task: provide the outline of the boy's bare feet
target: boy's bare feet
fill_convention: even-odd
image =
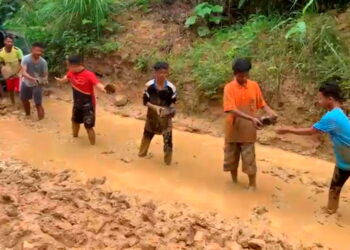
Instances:
[[[321,210],[323,213],[330,215],[334,214],[338,211],[337,210],[330,208],[326,207],[322,207]]]

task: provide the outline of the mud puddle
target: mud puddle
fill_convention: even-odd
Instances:
[[[157,202],[137,196],[126,195],[121,192],[107,192],[100,187],[105,183],[105,178],[93,178],[84,183],[76,180],[73,171],[50,172],[36,169],[29,166],[20,161],[10,160],[0,162],[0,249],[29,250],[45,249],[50,250],[81,249],[154,250],[198,249],[213,250],[228,249],[232,250],[253,249],[260,250],[264,249],[303,250],[315,249],[320,250],[325,248],[319,244],[305,245],[280,234],[272,233],[267,229],[262,230],[246,223],[237,218],[227,219],[214,213],[204,213],[196,211],[181,203]],[[265,211],[257,209],[256,212],[260,214]]]
[[[228,175],[222,173],[222,139],[204,135],[192,134],[175,130],[174,137],[175,150],[173,167],[165,167],[162,162],[162,138],[155,138],[150,150],[151,156],[146,159],[138,159],[136,156],[144,122],[129,118],[122,118],[99,109],[97,116],[97,145],[93,147],[89,146],[85,132],[82,128],[80,139],[71,138],[70,122],[71,104],[54,100],[47,100],[45,104],[48,118],[39,123],[29,120],[19,120],[16,116],[0,118],[0,143],[2,159],[16,158],[27,162],[34,166],[50,171],[69,169],[77,170],[81,179],[107,176],[107,188],[121,190],[125,192],[153,198],[159,200],[183,202],[203,211],[215,211],[227,217],[239,217],[257,226],[266,227],[273,231],[284,233],[291,237],[307,242],[319,242],[335,249],[348,249],[347,241],[350,230],[350,205],[348,201],[349,193],[346,187],[343,195],[339,214],[328,217],[319,212],[326,200],[328,184],[333,168],[332,163],[298,155],[269,147],[258,146],[257,151],[260,171],[259,178],[259,190],[255,193],[250,193],[245,190],[246,180],[245,176],[240,176],[241,185],[233,186]]]

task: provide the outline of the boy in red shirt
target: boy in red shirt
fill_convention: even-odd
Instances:
[[[79,56],[70,56],[67,61],[68,69],[68,73],[62,78],[55,78],[59,83],[69,82],[71,83],[73,92],[73,106],[72,123],[73,137],[78,137],[79,132],[80,128],[80,124],[83,123],[87,131],[91,145],[95,145],[95,133],[93,128],[95,125],[95,118],[96,100],[94,92],[94,87],[98,88],[101,92],[106,92],[103,84],[99,81],[94,73],[85,69],[82,58]]]

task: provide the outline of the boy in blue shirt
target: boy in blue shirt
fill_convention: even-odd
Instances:
[[[335,80],[329,80],[322,85],[319,90],[319,105],[329,111],[322,117],[320,121],[316,123],[310,128],[303,128],[283,127],[276,130],[277,134],[285,134],[290,133],[298,135],[311,135],[319,133],[325,133],[329,134],[332,141],[336,160],[336,165],[333,176],[329,192],[329,196],[327,209],[330,214],[334,213],[337,211],[339,204],[339,199],[342,188],[350,176],[350,120],[341,108],[341,103],[345,100],[342,96],[341,89]]]

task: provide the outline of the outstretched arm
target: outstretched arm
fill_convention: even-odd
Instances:
[[[321,133],[322,132],[318,130],[313,127],[307,128],[303,128],[285,127],[280,127],[282,128],[278,128],[276,131],[277,134],[287,134],[304,135],[313,135]]]
[[[96,88],[100,91],[104,93],[107,93],[105,89],[105,86],[101,83],[100,82],[96,84]]]
[[[61,78],[57,77],[55,77],[55,80],[59,82],[60,83],[67,83],[68,82],[68,78],[65,74],[65,76]]]

